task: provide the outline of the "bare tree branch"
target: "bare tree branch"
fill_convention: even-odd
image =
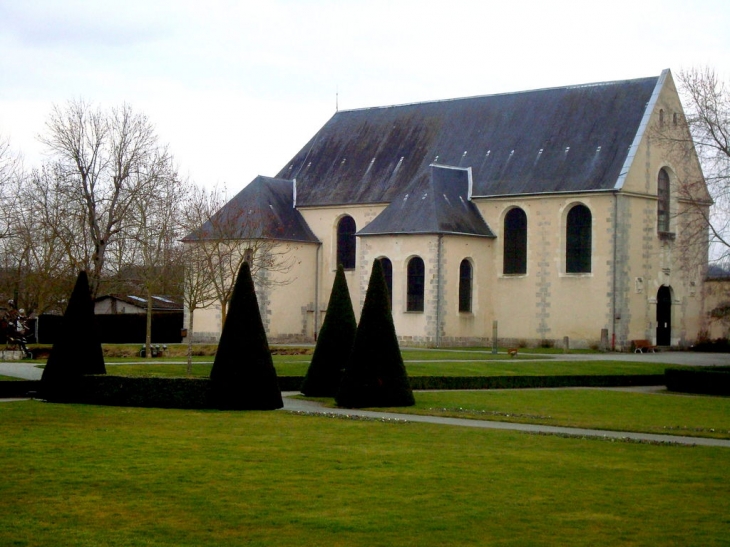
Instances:
[[[172,159],[166,148],[160,146],[152,125],[144,114],[135,113],[128,104],[105,112],[82,100],[75,100],[62,107],[54,107],[47,123],[47,134],[39,138],[52,154],[58,183],[54,190],[64,196],[68,204],[79,207],[84,211],[84,252],[78,254],[76,258],[88,272],[92,295],[96,296],[103,276],[107,250],[118,241],[133,204],[152,192],[160,177],[174,172]]]

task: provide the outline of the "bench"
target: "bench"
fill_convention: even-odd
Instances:
[[[639,340],[633,340],[632,344],[634,348],[634,353],[644,353],[645,349],[647,353],[650,351],[655,354],[656,350],[656,346],[652,345],[650,341],[645,339]]]

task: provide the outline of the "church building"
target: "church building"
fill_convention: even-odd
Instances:
[[[260,268],[256,275],[257,295],[271,342],[313,342],[321,325],[338,263],[344,266],[355,312],[359,316],[373,262],[382,260],[391,297],[392,314],[401,345],[421,346],[491,345],[495,332],[500,345],[562,345],[566,336],[572,348],[605,346],[628,350],[632,340],[645,339],[658,346],[685,346],[695,340],[704,326],[703,286],[707,263],[707,237],[689,227],[711,203],[694,149],[670,145],[672,135],[689,140],[681,104],[669,69],[656,77],[337,112],[273,178],[258,176],[219,211],[218,216],[257,219],[257,231],[240,237],[241,253],[265,252],[288,264],[286,268]],[[194,341],[217,340],[221,330],[221,307],[216,304],[195,312]],[[186,239],[186,244],[204,244],[206,226]]]

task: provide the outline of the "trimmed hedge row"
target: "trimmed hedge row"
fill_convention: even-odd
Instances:
[[[196,409],[214,408],[210,394],[210,380],[206,378],[146,378],[103,375],[81,377],[73,383],[50,390],[45,390],[42,385],[40,395],[49,402],[161,408]]]
[[[409,377],[413,390],[452,390],[475,389],[509,389],[532,388],[581,387],[614,387],[664,385],[664,374],[649,374],[647,375],[608,375],[548,376],[502,376],[480,377]]]
[[[52,402],[60,402],[120,406],[195,409],[213,408],[210,399],[210,380],[206,378],[142,378],[99,375],[82,377],[73,387],[57,394],[42,393],[41,381],[0,381],[0,397],[25,397],[31,391]],[[417,390],[502,389],[571,387],[612,387],[654,385],[664,385],[665,375],[657,375],[549,376],[456,377],[409,377],[412,389]],[[281,391],[300,391],[304,378],[299,376],[279,376],[278,380]],[[726,374],[730,387],[730,369]]]
[[[0,398],[19,398],[26,397],[31,392],[38,392],[40,389],[40,380],[7,380],[5,381],[0,381]]]
[[[702,394],[719,395],[730,395],[730,367],[721,367],[701,367],[669,368],[665,370],[665,374],[667,389],[671,391]]]

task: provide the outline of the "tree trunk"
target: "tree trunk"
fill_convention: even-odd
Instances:
[[[152,345],[151,341],[152,321],[153,314],[152,313],[152,296],[150,291],[148,289],[147,294],[147,313],[146,328],[145,351],[145,355],[147,359],[152,359],[152,353],[151,349]]]
[[[189,319],[187,335],[188,339],[187,360],[187,367],[186,372],[188,377],[192,377],[192,341],[193,337],[194,315],[194,308],[190,308]]]

